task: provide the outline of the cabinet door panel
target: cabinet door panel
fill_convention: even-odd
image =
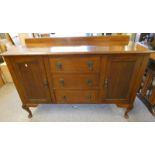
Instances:
[[[14,64],[14,68],[18,82],[19,82],[24,94],[27,103],[28,101],[29,105],[31,103],[45,103],[50,102],[50,97],[48,85],[47,81],[46,74],[42,57],[15,57],[17,58],[13,58],[12,60]]]
[[[139,64],[138,57],[136,56],[121,56],[119,57],[109,57],[107,65],[107,68],[106,75],[104,83],[105,89],[105,99],[108,100],[113,100],[128,101],[129,99],[130,92],[131,88],[133,85],[134,80],[136,77],[137,69]]]

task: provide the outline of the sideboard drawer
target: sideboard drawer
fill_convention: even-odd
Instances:
[[[60,90],[56,90],[55,93],[56,99],[58,104],[59,103],[78,103],[76,104],[81,103],[98,103],[98,91],[88,91],[78,90],[79,91],[75,90],[77,91],[72,90],[74,91],[70,90],[64,91]]]
[[[56,89],[98,89],[99,87],[99,75],[97,74],[56,74],[52,76],[53,80],[53,87]]]
[[[51,72],[73,72],[71,73],[76,72],[90,72],[88,73],[95,72],[99,72],[100,68],[99,69],[100,65],[100,57],[98,56],[75,56],[77,57],[69,56],[56,56],[58,57],[53,57],[49,58],[51,70]]]

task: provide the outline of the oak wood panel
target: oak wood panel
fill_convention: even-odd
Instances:
[[[69,73],[71,74],[55,74],[52,76],[53,80],[53,88],[58,89],[98,89],[99,87],[99,80],[100,78],[98,74],[75,74]]]
[[[150,59],[154,61],[155,61],[155,53],[153,53],[150,55]]]
[[[5,57],[5,61],[11,74],[12,78],[16,88],[21,100],[23,105],[30,104],[32,103],[28,103],[26,97],[24,93],[23,87],[21,87],[21,84],[18,78],[17,77],[17,73],[13,66],[14,62],[14,61],[11,60],[14,58],[6,56]]]
[[[46,74],[42,57],[31,57],[27,56],[29,57],[16,57],[12,58],[12,60],[14,63],[12,64],[15,72],[16,72],[16,77],[19,82],[19,84],[23,91],[26,101],[27,104],[34,103],[47,103],[51,102],[51,99],[48,86]]]
[[[106,78],[106,70],[107,66],[108,56],[104,55],[105,56],[101,55],[100,54],[101,58],[100,71],[100,87],[99,96],[101,97],[99,97],[101,104],[105,98],[105,93],[106,95],[104,84],[104,82]]]
[[[118,102],[119,100],[123,103],[129,103],[130,98],[129,98],[131,91],[132,85],[133,87],[134,79],[136,78],[136,74],[138,70],[140,63],[139,65],[138,57],[136,56],[119,56],[117,57],[109,57],[108,59],[106,73],[106,77],[104,81],[105,93],[105,98],[104,100],[112,102]]]
[[[56,98],[55,97],[53,87],[54,89],[53,84],[53,80],[51,74],[50,64],[49,57],[47,56],[43,56],[45,68],[48,82],[49,86],[49,90],[51,95],[51,99],[53,103],[56,103]]]
[[[78,73],[86,72],[91,73],[98,73],[100,70],[100,57],[98,56],[84,56],[80,55],[82,56],[62,56],[50,57],[50,62],[51,72],[56,73],[61,73],[65,72]]]
[[[146,68],[149,60],[149,55],[139,55],[138,60],[138,61],[140,65],[138,66],[137,67],[137,73],[133,84],[132,85],[131,94],[129,98],[130,98],[130,102],[131,104],[129,105],[133,105],[133,103],[135,99],[137,93],[140,86],[140,84],[141,82]]]
[[[99,98],[98,93],[98,91],[91,90],[87,91],[81,90],[64,90],[66,91],[60,90],[56,90],[55,92],[57,103],[75,103],[79,104],[84,103],[90,103],[88,104],[94,103],[98,103]]]
[[[110,46],[115,45],[127,45],[129,42],[129,36],[125,35],[120,35],[122,36],[117,35],[119,36],[99,36],[81,37],[66,37],[48,38],[27,38],[25,39],[25,43],[27,47],[42,47],[59,46],[73,46],[90,45],[101,46],[106,45]]]

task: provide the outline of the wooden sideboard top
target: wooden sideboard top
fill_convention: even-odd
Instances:
[[[148,49],[142,45],[133,43],[129,43],[129,45],[125,46],[121,45],[115,46],[53,46],[46,48],[45,47],[41,48],[34,48],[20,47],[22,46],[17,47],[13,46],[10,48],[9,48],[7,52],[0,54],[3,56],[23,55],[61,55],[78,54],[121,54],[138,53],[150,53],[154,52]]]
[[[150,59],[154,61],[155,63],[155,53],[153,53],[150,55]]]

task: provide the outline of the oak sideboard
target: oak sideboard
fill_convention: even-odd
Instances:
[[[7,64],[20,97],[22,101],[22,108],[26,110],[29,114],[28,117],[31,118],[32,114],[29,107],[35,107],[40,104],[115,104],[119,107],[126,108],[124,115],[128,119],[128,113],[134,106],[134,101],[142,79],[144,72],[146,68],[151,51],[141,45],[132,43],[128,45],[115,45],[111,46],[107,45],[101,46],[81,45],[71,46],[57,46],[33,48],[27,47],[11,47],[3,56]]]

